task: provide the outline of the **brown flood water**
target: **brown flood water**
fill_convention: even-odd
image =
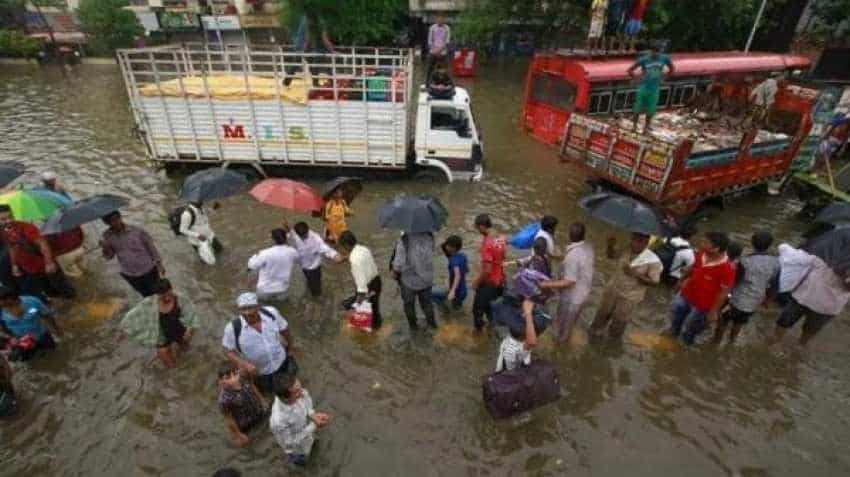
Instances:
[[[444,327],[435,335],[410,337],[396,290],[384,291],[387,327],[375,336],[356,336],[340,329],[338,304],[353,288],[346,266],[325,265],[326,293],[320,301],[304,298],[304,280],[296,273],[290,302],[282,308],[299,343],[302,379],[319,407],[336,415],[332,427],[322,433],[307,475],[647,475],[717,476],[846,475],[850,472],[847,362],[850,331],[845,316],[835,320],[808,350],[772,354],[762,344],[776,316],[775,308],[761,313],[734,348],[684,350],[656,334],[666,326],[670,289],[657,289],[639,311],[623,346],[588,342],[583,333],[568,348],[556,349],[546,336],[535,354],[559,363],[565,394],[559,402],[515,419],[495,423],[482,406],[480,381],[494,367],[499,339],[471,337],[470,299],[464,312],[440,320]],[[252,476],[286,474],[285,459],[267,428],[256,431],[249,449],[231,448],[215,400],[222,327],[234,316],[233,301],[237,293],[254,285],[245,267],[248,257],[266,243],[282,212],[243,196],[227,199],[211,223],[228,248],[216,267],[204,267],[184,241],[175,239],[165,222],[181,180],[149,167],[140,144],[130,136],[131,121],[121,77],[115,66],[83,66],[64,77],[57,68],[0,67],[0,160],[23,159],[32,169],[22,181],[33,183],[42,169],[55,169],[75,197],[110,191],[132,197],[127,222],[142,224],[154,235],[175,286],[191,295],[203,313],[203,325],[192,350],[174,371],[164,371],[149,349],[116,340],[116,321],[110,318],[113,300],[138,300],[118,276],[116,265],[91,255],[89,275],[78,283],[82,302],[64,311],[62,341],[57,352],[15,369],[22,411],[14,420],[0,422],[0,475],[112,476],[123,475],[203,476],[229,464]],[[557,162],[556,152],[521,134],[517,124],[524,64],[486,66],[481,77],[468,82],[485,139],[487,176],[483,183],[431,187],[404,181],[369,181],[355,204],[351,227],[385,267],[395,232],[377,229],[374,214],[380,203],[399,191],[427,191],[439,196],[452,212],[448,227],[440,234],[461,233],[475,272],[478,238],[471,228],[473,216],[486,211],[493,215],[500,230],[508,232],[549,211],[566,223],[586,219],[575,203],[586,190],[580,170]],[[794,217],[799,202],[753,194],[735,201],[724,213],[699,227],[726,230],[742,241],[756,228],[770,228],[780,239],[795,240],[804,224]],[[599,257],[594,295],[582,321],[587,326],[612,265]],[[589,220],[591,239],[601,257],[606,236],[617,231]],[[446,280],[444,259],[437,256],[438,283]]]

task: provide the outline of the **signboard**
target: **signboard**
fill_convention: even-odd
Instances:
[[[209,15],[200,17],[206,30],[215,30],[224,31],[241,30],[239,17],[235,15],[220,15],[216,16]]]
[[[248,29],[253,28],[279,28],[280,26],[278,15],[242,15],[239,17],[242,28]]]
[[[165,31],[192,31],[199,30],[201,26],[200,20],[198,14],[187,12],[165,11],[157,11],[157,17],[161,29]]]

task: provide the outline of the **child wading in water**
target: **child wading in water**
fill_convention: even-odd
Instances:
[[[468,293],[466,280],[466,276],[468,272],[468,264],[466,255],[461,250],[463,245],[461,237],[456,235],[452,235],[445,240],[441,247],[446,256],[448,261],[449,287],[447,290],[440,289],[432,292],[433,299],[445,312],[449,312],[449,306],[454,310],[459,310],[462,306],[465,299]]]
[[[345,218],[352,215],[344,196],[343,188],[339,187],[333,193],[332,197],[325,205],[323,213],[323,218],[325,222],[325,238],[328,243],[336,243],[343,232],[348,230]]]
[[[238,447],[245,447],[251,439],[246,434],[265,419],[269,412],[269,404],[256,387],[250,380],[242,380],[237,366],[229,360],[221,362],[218,374],[220,391],[218,399],[218,403],[225,420],[232,443]]]

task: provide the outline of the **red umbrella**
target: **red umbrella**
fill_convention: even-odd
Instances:
[[[281,178],[279,179],[267,179],[262,181],[252,188],[250,192],[252,196],[261,202],[279,207],[307,213],[314,213],[320,211],[323,206],[323,200],[319,192],[304,183]]]

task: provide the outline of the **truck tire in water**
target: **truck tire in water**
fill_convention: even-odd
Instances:
[[[423,169],[416,172],[413,177],[415,181],[423,183],[431,184],[438,183],[447,183],[448,179],[446,178],[445,174],[437,170],[431,169]]]

